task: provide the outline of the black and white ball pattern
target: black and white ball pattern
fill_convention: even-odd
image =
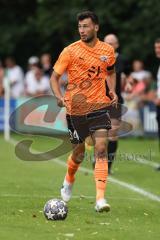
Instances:
[[[49,220],[63,220],[67,217],[68,209],[66,204],[63,200],[57,199],[52,199],[50,200],[45,204],[44,209],[44,213],[45,217]]]

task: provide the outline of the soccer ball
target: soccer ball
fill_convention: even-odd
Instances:
[[[44,213],[45,217],[49,220],[63,220],[67,217],[68,209],[66,204],[63,200],[57,199],[52,199],[50,200],[45,204],[44,209]]]

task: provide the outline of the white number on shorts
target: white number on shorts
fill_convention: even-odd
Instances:
[[[69,134],[71,139],[75,139],[75,137],[78,141],[79,139],[79,138],[78,134],[76,130],[75,129],[73,133],[70,129],[69,131]]]

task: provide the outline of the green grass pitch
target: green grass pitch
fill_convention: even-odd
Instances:
[[[0,240],[7,240],[66,240],[73,239],[77,240],[82,239],[88,240],[92,239],[129,240],[158,240],[160,236],[160,202],[152,200],[140,194],[109,181],[107,188],[106,196],[111,206],[111,211],[108,213],[97,213],[94,211],[95,197],[95,188],[93,175],[87,172],[79,171],[76,177],[76,181],[73,192],[73,197],[68,205],[69,211],[67,219],[63,221],[47,221],[43,215],[43,207],[46,201],[52,198],[60,197],[60,190],[66,169],[65,166],[58,164],[51,160],[43,162],[30,162],[19,160],[16,156],[14,151],[15,149],[13,144],[5,142],[2,135],[0,137],[0,144],[1,148],[0,153]],[[113,169],[114,173],[113,177],[121,181],[137,186],[142,189],[158,196],[160,195],[160,172],[155,171],[153,166],[142,164],[137,161],[138,157],[144,158],[148,161],[153,162],[160,162],[157,144],[157,140],[133,139],[123,139],[119,141],[119,148],[115,164]],[[55,144],[59,144],[58,140],[45,137],[34,137],[33,149],[42,152],[53,148]],[[82,166],[91,170],[91,163],[85,160]],[[11,137],[17,140],[28,138],[28,137],[14,135]],[[60,156],[59,160],[65,162],[67,156]],[[135,158],[135,161],[131,161],[128,156]]]

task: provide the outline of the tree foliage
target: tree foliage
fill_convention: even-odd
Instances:
[[[160,27],[159,29],[160,16],[159,12],[160,6],[160,0],[116,0],[112,1],[106,0],[42,0],[16,0],[12,1],[6,0],[0,0],[0,59],[8,55],[14,55],[23,65],[29,56],[36,54],[38,55],[46,51],[51,53],[54,59],[64,46],[78,39],[76,16],[77,13],[83,10],[92,10],[96,12],[100,19],[100,29],[99,36],[102,40],[106,34],[111,32],[117,34],[120,40],[122,52],[130,58],[140,58],[144,60],[149,64],[153,59],[154,54],[153,49],[154,40],[158,37],[160,37]]]

